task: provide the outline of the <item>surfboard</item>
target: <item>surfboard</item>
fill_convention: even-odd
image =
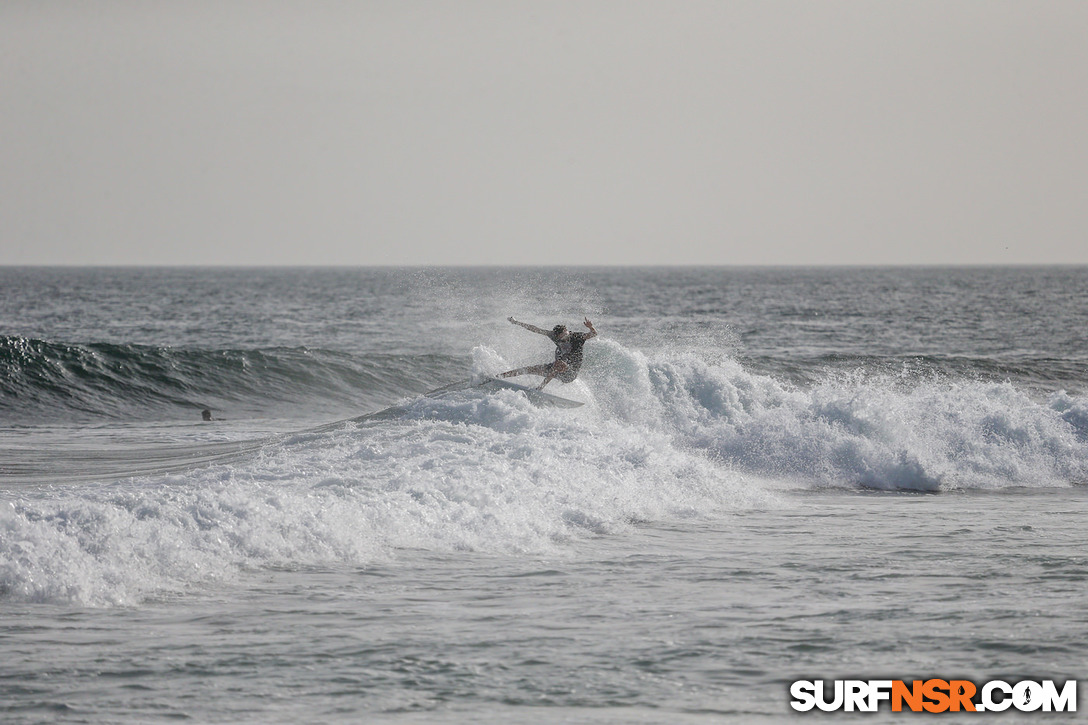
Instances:
[[[535,405],[542,407],[555,407],[572,408],[581,407],[585,403],[565,398],[499,378],[487,378],[482,380],[475,378],[442,387],[427,393],[426,397],[441,397],[448,394],[471,389],[480,389],[486,391],[495,391],[506,389],[521,392]]]

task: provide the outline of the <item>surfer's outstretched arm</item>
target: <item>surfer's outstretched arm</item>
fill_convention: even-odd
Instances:
[[[588,317],[584,317],[584,326],[588,328],[589,332],[586,336],[587,340],[592,338],[598,335],[598,334],[594,327],[592,322],[588,320]]]
[[[551,334],[547,331],[533,325],[516,320],[511,316],[507,320],[513,324],[514,324],[533,332],[547,336]]]

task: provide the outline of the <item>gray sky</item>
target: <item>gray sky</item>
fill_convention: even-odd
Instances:
[[[921,264],[1088,263],[1088,2],[770,2],[265,2],[48,2],[9,0],[0,4],[0,264]]]

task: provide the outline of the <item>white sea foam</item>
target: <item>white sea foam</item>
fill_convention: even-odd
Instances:
[[[1088,408],[1085,400],[1060,393],[1044,404],[1011,384],[854,373],[830,375],[817,385],[803,389],[746,370],[731,359],[712,365],[692,354],[656,359],[605,341],[593,393],[612,418],[670,433],[673,445],[704,451],[732,470],[768,477],[785,477],[806,485],[928,490],[987,487],[1068,485],[1088,480]]]
[[[269,566],[366,565],[411,549],[561,556],[578,537],[614,534],[641,520],[658,521],[692,516],[713,517],[777,503],[777,484],[927,490],[985,487],[1068,485],[1088,478],[1087,401],[1061,393],[1043,404],[1009,384],[856,375],[834,376],[806,390],[752,372],[728,359],[712,365],[694,354],[654,358],[606,340],[589,347],[583,379],[551,390],[587,403],[577,410],[539,409],[513,390],[408,400],[399,415],[280,439],[241,462],[119,482],[5,493],[0,509],[0,596],[22,600],[120,604]],[[474,355],[476,372],[497,373],[508,361],[482,347]]]

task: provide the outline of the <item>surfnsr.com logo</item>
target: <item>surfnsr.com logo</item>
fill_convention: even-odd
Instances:
[[[908,682],[901,680],[798,680],[790,685],[791,708],[803,712],[818,709],[822,711],[877,712],[883,703],[888,703],[892,712],[904,711],[936,713],[953,712],[1000,712],[1012,708],[1021,712],[1075,712],[1077,703],[1077,682],[1071,679],[1059,686],[1053,680],[1008,682],[995,680],[978,685],[968,680],[927,679]]]

